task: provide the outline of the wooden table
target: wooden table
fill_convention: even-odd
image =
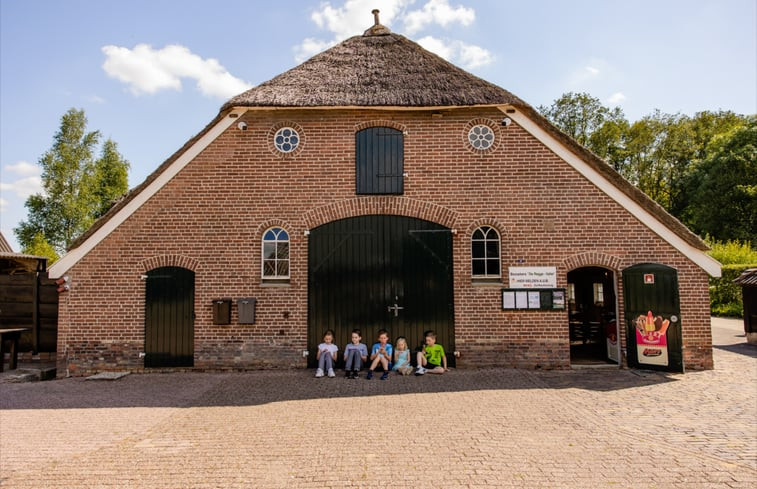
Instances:
[[[17,368],[18,358],[18,341],[21,334],[31,330],[30,328],[12,328],[8,329],[0,329],[0,372],[3,372],[4,355],[6,351],[6,343],[10,344],[9,370],[13,370]]]

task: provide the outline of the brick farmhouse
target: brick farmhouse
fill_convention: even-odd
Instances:
[[[82,375],[104,370],[285,368],[313,366],[315,349],[326,329],[332,329],[341,350],[356,327],[370,346],[381,327],[417,346],[426,330],[436,331],[452,365],[459,367],[496,366],[561,369],[590,362],[672,370],[713,368],[707,275],[720,276],[720,264],[707,256],[704,242],[596,156],[565,135],[520,98],[449,63],[377,23],[372,28],[229,100],[213,120],[95,223],[50,270],[50,277],[67,277],[69,290],[60,295],[57,354],[59,375]]]

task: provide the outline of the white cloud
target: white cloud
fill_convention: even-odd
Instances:
[[[460,62],[464,68],[472,69],[490,64],[494,61],[494,57],[491,52],[479,46],[467,44],[461,41],[457,41]]]
[[[494,61],[494,57],[492,53],[485,49],[479,46],[467,44],[461,41],[456,40],[448,41],[436,38],[432,36],[425,36],[417,41],[421,46],[430,51],[451,62],[459,64],[467,69],[471,69],[490,64]]]
[[[22,177],[16,179],[11,182],[0,182],[0,192],[5,194],[12,193],[18,198],[24,200],[33,194],[42,193],[43,191],[41,176],[41,167],[25,161],[20,161],[16,163],[4,166],[4,176],[8,173],[12,173]],[[5,202],[6,208],[9,202],[6,198]]]
[[[416,41],[425,49],[434,53],[448,61],[452,61],[453,53],[453,48],[449,43],[445,43],[443,40],[430,36],[426,36]]]
[[[611,105],[616,105],[626,100],[626,96],[621,92],[615,92],[608,98],[606,102]]]
[[[41,193],[42,191],[42,182],[40,176],[33,176],[19,179],[11,183],[0,183],[0,191],[14,193],[19,199],[25,199],[34,194]]]
[[[299,63],[301,63],[318,53],[323,51],[335,45],[337,41],[323,41],[313,38],[306,38],[302,43],[294,48],[295,56],[295,60]]]
[[[37,176],[41,174],[42,170],[40,166],[22,160],[15,164],[9,165],[5,165],[5,170],[16,174],[20,176]]]
[[[463,26],[469,26],[475,21],[475,13],[474,9],[461,6],[453,8],[449,5],[448,0],[430,0],[419,10],[414,10],[407,13],[404,17],[404,23],[405,31],[409,36],[422,30],[430,24],[438,24],[445,27],[454,22],[458,22]]]
[[[97,95],[93,94],[88,96],[84,97],[85,100],[89,102],[97,104],[101,104],[105,103],[105,99]]]
[[[154,94],[162,90],[172,90],[181,91],[183,77],[195,80],[198,88],[203,95],[212,97],[227,98],[249,89],[252,85],[231,75],[217,60],[212,58],[204,59],[193,53],[186,47],[179,45],[170,45],[158,50],[147,44],[138,44],[132,49],[110,45],[101,48],[106,57],[103,68],[108,75],[129,85],[130,90],[134,95]]]
[[[332,6],[331,2],[322,2],[318,10],[311,13],[311,19],[320,28],[334,34],[333,40],[327,41],[309,37],[293,48],[296,62],[301,62],[351,36],[360,34],[372,25],[372,19],[366,14],[376,7],[376,0],[346,0],[341,7]],[[389,27],[395,19],[403,19],[404,32],[410,35],[434,25],[448,26],[454,22],[469,27],[475,20],[475,9],[462,6],[451,7],[448,0],[429,0],[419,9],[407,11],[408,7],[416,0],[381,0],[380,6],[380,23]],[[468,44],[458,40],[444,40],[428,35],[417,41],[425,48],[452,62],[457,63],[468,69],[479,67],[492,63],[494,58],[491,52],[479,46]]]
[[[318,53],[327,49],[352,36],[361,34],[374,23],[369,13],[377,7],[375,0],[348,0],[340,7],[333,7],[330,2],[321,2],[319,9],[311,13],[311,19],[319,28],[324,29],[333,34],[333,38],[329,41],[312,38],[306,38],[298,45],[293,48],[295,55],[295,60],[299,63]],[[394,18],[414,0],[382,0],[379,7],[380,13],[380,21],[382,25],[390,26]]]
[[[7,200],[1,197],[0,198],[0,213],[4,213],[8,210],[9,204]]]
[[[597,76],[600,72],[601,71],[597,68],[590,66],[586,66],[585,69],[587,76]]]

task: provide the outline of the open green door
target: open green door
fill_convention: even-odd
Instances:
[[[675,269],[663,265],[647,263],[632,266],[622,271],[623,280],[627,341],[627,357],[629,367],[679,372],[683,372],[682,341],[679,296],[677,273]]]

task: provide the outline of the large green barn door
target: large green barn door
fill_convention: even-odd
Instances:
[[[679,372],[683,372],[682,340],[678,283],[676,270],[662,264],[637,264],[622,271],[623,279],[627,341],[628,363],[629,367],[661,370]]]
[[[164,367],[193,367],[194,347],[194,272],[180,267],[161,267],[148,272],[146,280],[145,343],[145,367],[159,368]]]
[[[315,358],[313,354],[326,328],[335,331],[336,340],[341,352],[355,327],[363,332],[363,342],[370,346],[374,342],[379,329],[388,329],[392,343],[399,336],[406,336],[411,349],[420,344],[427,329],[437,331],[437,340],[449,352],[454,351],[452,247],[451,233],[449,229],[431,222],[408,217],[375,215],[350,218],[332,222],[312,230],[309,239],[309,313],[308,346],[311,353],[309,364],[314,367]],[[448,353],[449,364],[454,366],[454,356]]]

